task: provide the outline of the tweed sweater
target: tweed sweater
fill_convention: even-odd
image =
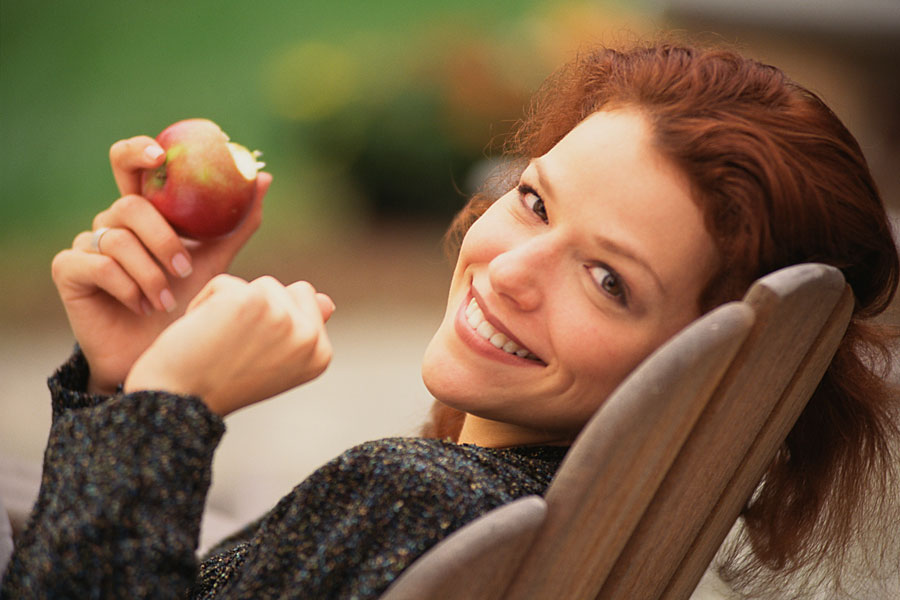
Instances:
[[[85,393],[88,371],[83,356],[77,352],[50,380],[53,414],[39,496],[4,577],[0,598],[378,598],[406,566],[447,535],[487,511],[525,495],[544,492],[566,449],[551,447],[491,449],[420,438],[392,438],[367,443],[348,450],[313,473],[264,516],[199,559],[195,555],[214,451],[225,430],[222,420],[208,410],[199,398],[152,391],[103,397]]]

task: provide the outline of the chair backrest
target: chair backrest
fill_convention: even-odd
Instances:
[[[797,265],[766,276],[753,285],[743,300],[756,314],[756,324],[712,398],[616,563],[597,598],[687,598],[696,585],[827,369],[848,325],[854,303],[851,292],[839,270],[823,265]]]
[[[526,520],[499,509],[464,527],[422,557],[396,581],[384,598],[394,600],[413,597],[522,600],[618,598],[671,599],[688,597],[828,366],[848,322],[853,300],[838,269],[809,263],[788,268],[758,280],[741,302],[727,304],[700,318],[652,354],[606,400],[573,445],[546,494],[546,515],[535,508]],[[467,539],[485,539],[497,527],[504,531],[505,543],[513,547],[498,552],[498,544],[468,543]],[[401,595],[406,588],[418,595]]]

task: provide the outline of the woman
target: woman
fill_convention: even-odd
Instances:
[[[596,408],[643,358],[698,315],[743,293],[754,278],[789,264],[814,260],[840,266],[857,297],[854,319],[829,371],[744,514],[751,559],[738,573],[786,575],[816,564],[848,547],[867,492],[885,492],[890,484],[890,440],[897,435],[896,400],[869,360],[887,341],[867,322],[887,307],[897,287],[900,266],[883,206],[856,142],[821,101],[774,69],[725,52],[662,45],[620,52],[601,50],[582,56],[547,82],[511,142],[510,155],[518,161],[511,190],[498,199],[476,195],[456,220],[450,235],[461,238],[445,316],[425,354],[422,377],[437,401],[429,438],[381,440],[352,449],[313,474],[259,521],[223,544],[198,566],[193,555],[213,450],[223,430],[221,417],[318,376],[331,360],[326,323],[335,306],[306,282],[284,286],[270,278],[246,282],[220,274],[260,221],[261,203],[239,231],[227,239],[188,248],[137,192],[137,170],[161,164],[161,150],[147,137],[115,143],[110,156],[122,197],[54,260],[53,272],[80,350],[51,380],[54,414],[40,498],[7,574],[3,597],[36,596],[346,597],[375,598],[421,553],[457,527],[500,504],[544,489],[569,444]],[[260,179],[260,200],[270,180]]]

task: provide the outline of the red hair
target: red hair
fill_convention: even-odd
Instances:
[[[843,552],[851,540],[869,493],[890,493],[891,440],[898,436],[896,389],[891,389],[879,367],[889,367],[891,334],[870,324],[892,302],[900,277],[900,261],[884,206],[857,141],[822,100],[775,68],[722,49],[702,49],[664,44],[621,51],[602,49],[578,57],[551,77],[536,95],[529,113],[509,139],[506,153],[516,160],[542,156],[585,117],[599,110],[627,107],[642,111],[651,126],[656,148],[686,174],[721,257],[722,269],[713,275],[700,298],[702,311],[741,297],[755,278],[788,265],[816,261],[840,267],[856,299],[853,320],[826,375],[776,457],[743,514],[746,539],[753,553],[732,575],[795,572]],[[452,224],[447,238],[452,246],[496,197],[481,193],[470,200]],[[437,407],[431,434],[455,436],[459,426],[449,409]]]

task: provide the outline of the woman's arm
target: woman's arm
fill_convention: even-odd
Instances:
[[[3,598],[89,597],[172,598],[182,596],[195,580],[197,569],[195,552],[214,450],[225,428],[220,418],[210,412],[198,398],[177,396],[163,392],[144,392],[103,397],[85,393],[87,366],[80,351],[50,381],[54,416],[45,457],[41,489],[27,527],[18,543],[0,593]]]

